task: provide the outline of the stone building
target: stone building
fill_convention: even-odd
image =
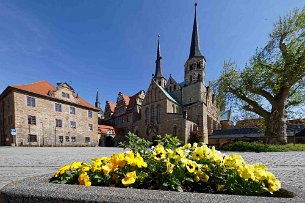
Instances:
[[[142,102],[145,96],[145,92],[142,90],[132,96],[127,96],[121,92],[120,91],[118,95],[116,104],[115,104],[111,102],[107,101],[105,107],[105,117],[104,122],[106,125],[110,125],[114,127],[115,128],[116,136],[116,140],[120,141],[124,139],[124,136],[130,132],[128,131],[137,133],[138,131],[137,127],[135,126],[135,122],[139,120],[141,115],[141,108]]]
[[[156,66],[155,73],[152,79],[144,100],[142,105],[141,118],[136,124],[139,136],[144,137],[151,140],[157,135],[171,134],[179,137],[185,143],[189,141],[189,136],[192,131],[199,131],[203,134],[205,143],[208,143],[208,135],[212,134],[213,130],[220,128],[220,123],[219,110],[216,103],[216,96],[213,92],[213,87],[211,82],[207,87],[205,81],[206,59],[201,53],[199,45],[199,35],[197,25],[196,9],[197,5],[195,3],[195,14],[192,35],[190,50],[189,56],[184,66],[184,82],[178,83],[171,74],[168,80],[163,76],[162,69],[162,60],[160,48],[160,42],[158,37]]]
[[[81,98],[70,85],[64,82],[59,84],[55,87],[46,81],[41,81],[28,84],[8,86],[0,96],[0,133],[1,145],[9,145],[14,144],[18,146],[94,146],[98,145],[98,114],[99,110]],[[12,136],[10,132],[11,129],[16,129],[18,135]]]

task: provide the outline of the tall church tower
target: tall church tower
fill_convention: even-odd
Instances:
[[[197,22],[197,18],[196,13],[197,3],[195,3],[195,14],[193,27],[191,44],[189,57],[184,66],[185,68],[184,81],[187,86],[193,83],[200,81],[205,85],[205,68],[206,62],[205,57],[201,54],[200,49],[199,36]]]
[[[100,105],[99,96],[98,88],[97,91],[96,96],[95,107],[100,109]]]
[[[156,68],[155,72],[154,77],[155,82],[161,86],[161,87],[165,88],[166,84],[166,80],[163,75],[162,66],[162,60],[160,46],[160,35],[158,35],[158,40],[157,51]]]

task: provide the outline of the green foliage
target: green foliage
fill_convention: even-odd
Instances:
[[[219,147],[220,150],[229,151],[251,152],[278,152],[297,151],[305,151],[305,144],[295,144],[277,145],[273,145],[265,144],[258,142],[247,142],[239,141],[225,146]]]
[[[159,145],[163,145],[166,148],[170,149],[174,149],[181,145],[181,142],[178,137],[166,134],[165,136],[157,135],[157,140],[156,140]]]
[[[302,10],[295,9],[287,15],[279,19],[274,25],[273,30],[269,36],[269,40],[265,47],[261,49],[257,49],[255,54],[243,69],[239,70],[237,64],[231,61],[225,62],[223,71],[218,83],[220,92],[224,92],[230,101],[235,100],[235,104],[239,104],[242,109],[253,112],[268,121],[267,125],[282,125],[277,128],[266,126],[265,136],[266,143],[287,143],[286,139],[287,135],[283,126],[286,119],[286,115],[294,106],[301,105],[305,103],[305,8]],[[275,140],[273,135],[278,135],[278,138]]]
[[[134,134],[130,132],[129,132],[124,141],[119,143],[119,147],[120,146],[126,149],[128,149],[127,148],[132,150],[132,151],[136,153],[139,152],[139,153],[147,150],[152,144],[153,143],[148,140],[141,138]]]

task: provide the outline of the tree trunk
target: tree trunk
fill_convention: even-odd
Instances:
[[[275,108],[277,109],[272,108],[272,112],[270,117],[265,119],[265,129],[264,142],[267,144],[287,144],[287,136],[286,111],[284,107],[282,108]]]

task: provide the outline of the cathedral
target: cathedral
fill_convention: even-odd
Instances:
[[[195,4],[195,13],[191,43],[189,56],[184,66],[184,81],[178,83],[171,74],[167,80],[163,75],[163,71],[160,44],[160,36],[158,36],[157,53],[155,72],[146,93],[142,90],[132,96],[128,96],[119,91],[116,103],[108,100],[106,103],[102,124],[110,125],[114,127],[116,134],[115,140],[122,141],[129,131],[147,139],[152,140],[158,135],[170,134],[178,137],[184,143],[189,142],[191,134],[195,132],[203,135],[204,142],[208,144],[208,135],[212,134],[213,130],[220,129],[220,113],[216,101],[216,96],[213,92],[212,82],[206,86],[205,81],[205,76],[206,60],[200,50],[196,11],[197,4]],[[97,100],[96,104],[99,104],[97,94]]]
[[[134,123],[136,132],[139,136],[150,140],[154,139],[156,135],[160,135],[171,134],[178,137],[184,143],[189,142],[191,132],[200,132],[203,136],[205,143],[208,143],[208,137],[214,129],[220,129],[220,113],[216,101],[216,96],[213,92],[212,82],[206,86],[205,81],[206,60],[200,49],[199,37],[196,12],[197,4],[195,4],[195,12],[193,28],[189,55],[184,66],[184,81],[179,83],[175,80],[173,75],[170,75],[168,79],[164,77],[162,69],[162,61],[159,35],[158,37],[157,54],[155,72],[152,79],[141,106],[140,119]]]

